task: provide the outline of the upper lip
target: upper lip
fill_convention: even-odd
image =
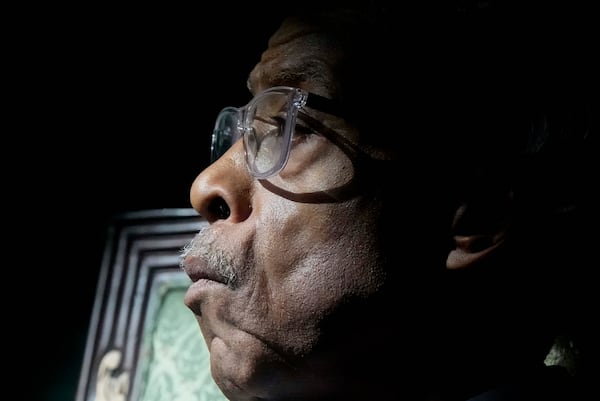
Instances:
[[[204,259],[197,257],[186,257],[183,264],[183,268],[186,273],[192,281],[192,282],[196,282],[202,279],[218,282],[224,284],[228,284],[228,278],[223,275],[218,273],[215,269],[211,268],[208,263]]]

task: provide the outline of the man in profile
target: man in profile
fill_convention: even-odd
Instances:
[[[589,207],[587,193],[572,178],[585,178],[592,121],[585,92],[552,69],[537,70],[536,52],[528,53],[527,43],[505,36],[495,18],[475,18],[469,13],[415,21],[413,13],[366,2],[358,8],[297,7],[273,35],[247,80],[251,96],[248,105],[224,108],[217,118],[212,145],[213,163],[198,175],[191,189],[191,204],[210,224],[186,248],[181,265],[192,280],[185,302],[196,315],[210,352],[212,376],[230,400],[408,400],[412,401],[577,400],[582,391],[568,370],[543,363],[556,338],[581,323],[572,312],[585,304],[586,289],[579,281],[587,263],[587,239],[575,241]],[[560,282],[560,296],[553,292]]]

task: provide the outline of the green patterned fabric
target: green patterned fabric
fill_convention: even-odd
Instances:
[[[223,401],[227,400],[213,381],[210,373],[208,349],[200,333],[198,325],[192,313],[183,303],[185,288],[170,288],[166,287],[158,291],[159,302],[155,302],[155,316],[150,320],[152,324],[146,328],[143,340],[142,353],[146,353],[145,357],[139,359],[146,361],[141,367],[142,371],[141,397],[140,401]]]

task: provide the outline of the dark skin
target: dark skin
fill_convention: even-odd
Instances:
[[[349,119],[308,108],[302,112],[342,138],[313,134],[295,144],[288,163],[281,173],[265,180],[257,180],[247,170],[242,143],[238,141],[219,159],[198,175],[191,189],[191,205],[211,223],[209,229],[198,236],[183,261],[183,267],[194,281],[186,295],[186,305],[195,313],[210,352],[212,376],[230,400],[345,400],[386,399],[436,401],[463,400],[499,383],[520,377],[540,367],[552,337],[542,337],[534,315],[539,305],[526,302],[530,281],[513,268],[504,268],[524,249],[518,237],[511,234],[518,226],[511,183],[488,177],[482,195],[463,194],[440,206],[442,199],[422,185],[411,190],[409,176],[400,187],[383,178],[406,172],[406,160],[398,156],[403,150],[393,146],[381,146],[376,136],[391,134],[380,130],[371,131]],[[346,41],[327,26],[289,18],[274,35],[249,76],[248,85],[252,95],[277,85],[294,86],[330,99],[347,99],[353,91],[352,82],[344,73],[348,61],[361,58]],[[219,263],[234,271],[235,281],[224,282],[215,272]],[[359,154],[374,164],[355,162]],[[442,219],[431,224],[429,213]],[[368,169],[371,178],[365,179],[361,168]],[[228,211],[221,214],[215,204]]]

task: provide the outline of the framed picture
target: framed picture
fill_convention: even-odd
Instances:
[[[116,216],[108,230],[107,242],[103,258],[76,397],[76,401],[216,401],[226,399],[213,381],[210,372],[208,351],[193,314],[183,303],[184,295],[191,281],[179,266],[182,249],[207,222],[191,209],[166,209],[131,212]]]

